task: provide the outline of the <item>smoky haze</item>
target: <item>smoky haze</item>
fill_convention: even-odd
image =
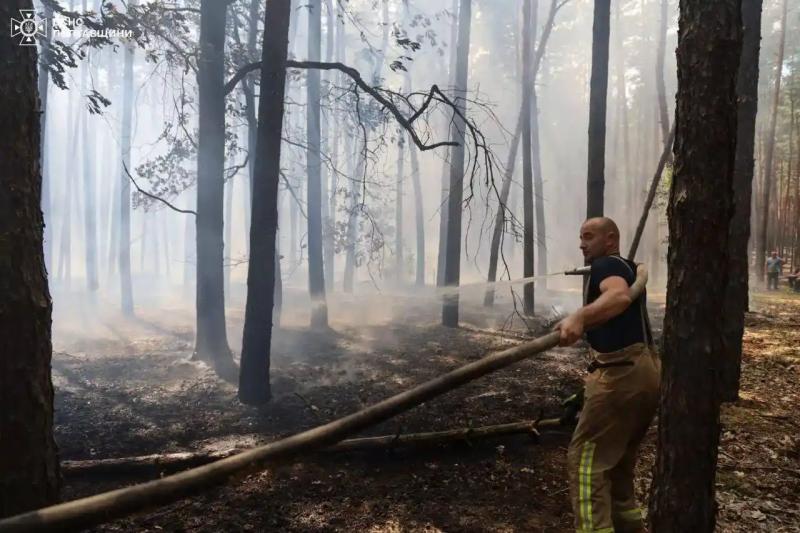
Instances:
[[[198,83],[196,77],[199,1],[169,3],[183,17],[163,22],[160,39],[152,27],[143,28],[153,37],[145,47],[133,47],[130,78],[126,78],[126,39],[113,38],[108,46],[84,48],[86,56],[65,72],[66,91],[49,83],[43,175],[50,186],[50,203],[45,205],[47,266],[55,304],[55,341],[99,333],[100,325],[121,318],[120,260],[123,187],[130,187],[130,269],[134,315],[142,318],[157,310],[186,328],[193,328],[197,265],[195,216],[172,209],[195,211],[197,203]],[[437,280],[443,181],[449,176],[450,149],[416,150],[394,119],[362,91],[356,107],[350,79],[336,71],[321,71],[321,147],[326,290],[332,303],[331,323],[382,319],[381,302],[367,304],[370,297],[409,299],[435,317],[443,291],[433,289]],[[462,303],[480,305],[484,292],[498,199],[519,114],[523,80],[520,1],[473,1],[466,96],[455,90],[451,73],[454,62],[458,1],[393,1],[354,0],[347,2],[322,2],[320,60],[339,61],[356,69],[370,85],[408,95],[417,107],[434,83],[452,98],[466,98],[466,114],[483,133],[489,156],[467,139],[460,277]],[[536,276],[560,272],[582,264],[577,233],[586,212],[587,139],[592,31],[592,3],[585,0],[534,1],[533,52],[538,53],[553,4],[558,8],[535,78],[540,165],[537,209],[546,229],[543,240],[536,219]],[[606,140],[605,210],[621,227],[623,253],[627,251],[664,143],[658,105],[657,58],[661,16],[659,0],[613,2],[611,21]],[[308,70],[290,69],[287,79],[280,183],[278,248],[286,324],[302,325],[308,318],[308,265],[306,123]],[[230,348],[240,349],[239,328],[246,294],[250,214],[250,166],[256,156],[248,138],[247,99],[242,82],[225,98],[224,277]],[[523,157],[520,145],[510,186],[497,280],[522,279]],[[667,179],[661,184],[636,257],[651,269],[650,293],[662,292],[665,281]],[[229,6],[225,39],[225,79],[229,79],[248,59],[248,3],[243,0]],[[536,280],[538,312],[548,314],[554,304],[573,308],[579,301],[579,279],[554,276]],[[669,121],[674,110],[677,3],[667,9],[663,80]],[[439,103],[415,124],[424,143],[449,141],[453,110]],[[293,1],[289,34],[289,58],[308,60],[308,5]],[[416,286],[418,228],[412,158],[418,161],[424,253],[424,289]],[[130,179],[122,162],[126,84],[131,87]],[[521,283],[498,285],[498,316],[512,314]],[[62,7],[79,14],[100,9],[96,0],[62,2]],[[768,51],[775,40],[769,29],[778,6],[765,6],[764,46]],[[110,100],[96,115],[88,112],[92,90]],[[348,250],[352,250],[354,289],[345,292]],[[133,179],[141,189],[172,204],[138,193]],[[258,24],[256,50],[260,49],[263,24]],[[56,37],[73,46],[86,41]],[[126,10],[123,2],[109,2],[120,11]],[[537,257],[546,250],[546,266]]]

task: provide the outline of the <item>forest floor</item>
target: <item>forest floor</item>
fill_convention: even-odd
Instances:
[[[439,308],[431,299],[384,294],[350,299],[339,297],[330,303],[331,330],[320,334],[306,330],[303,312],[288,310],[275,335],[272,362],[272,403],[260,409],[244,406],[237,401],[235,386],[219,380],[206,365],[190,361],[192,346],[192,313],[177,307],[139,313],[136,320],[124,322],[112,315],[84,317],[85,310],[56,309],[53,368],[56,391],[56,436],[62,460],[83,460],[188,451],[212,451],[267,443],[341,417],[492,352],[519,344],[527,334],[517,324],[502,332],[511,300],[500,298],[494,315],[466,302],[462,306],[463,328],[449,329],[437,325]],[[156,510],[99,526],[94,531],[354,531],[362,532],[439,531],[572,531],[564,462],[569,429],[544,433],[537,445],[527,435],[423,450],[399,450],[312,455]],[[724,408],[722,442],[718,478],[719,532],[800,531],[800,393],[800,297],[784,294],[755,294],[747,320],[741,401]],[[555,349],[462,387],[369,430],[365,435],[441,430],[513,422],[560,415],[559,400],[577,390],[587,361],[586,346]],[[111,479],[65,479],[62,496],[67,500],[139,482],[145,478],[123,477]],[[642,451],[637,489],[644,502],[655,450],[655,431],[652,427]],[[533,335],[549,328],[554,307],[566,305],[563,295],[539,298],[544,318],[532,324]],[[231,345],[239,343],[242,317],[235,304],[229,314]],[[664,311],[656,294],[651,312],[658,330]],[[74,325],[96,320],[90,335]]]

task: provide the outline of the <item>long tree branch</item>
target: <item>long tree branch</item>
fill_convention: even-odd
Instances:
[[[131,182],[136,187],[137,191],[147,197],[162,203],[174,211],[179,213],[197,215],[197,212],[193,210],[184,210],[176,207],[168,201],[141,188],[130,173],[124,162],[122,162],[124,171]]]
[[[398,107],[390,99],[386,98],[380,89],[370,86],[356,69],[339,62],[325,62],[286,60],[286,68],[329,70],[337,70],[349,76],[358,87],[369,94],[391,113],[402,127],[408,131],[414,143],[420,150],[425,151],[447,146],[458,146],[457,142],[449,141],[427,144],[422,141],[413,127],[413,123],[422,112],[417,111],[409,118],[405,117]],[[261,62],[253,62],[241,67],[225,85],[225,94],[230,93],[241,80],[250,72],[261,68]],[[433,85],[423,106],[423,112],[437,93],[441,97],[437,100],[452,104],[435,84]],[[468,122],[458,109],[453,105],[455,112],[463,121]]]

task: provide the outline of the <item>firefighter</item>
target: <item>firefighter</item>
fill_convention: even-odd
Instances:
[[[644,532],[643,516],[634,495],[634,472],[638,449],[654,416],[658,402],[660,363],[654,348],[646,316],[645,293],[632,302],[628,291],[636,277],[636,264],[619,256],[619,229],[609,217],[589,218],[582,226],[580,233],[580,248],[591,267],[583,307],[563,319],[556,327],[561,332],[561,346],[572,345],[585,334],[591,349],[592,360],[585,381],[584,404],[568,450],[570,495],[577,532]]]

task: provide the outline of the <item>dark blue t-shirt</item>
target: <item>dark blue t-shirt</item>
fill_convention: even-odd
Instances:
[[[642,307],[645,302],[646,296],[644,291],[641,296],[632,302],[630,306],[618,316],[612,318],[605,323],[588,330],[586,334],[588,342],[594,350],[605,353],[619,350],[636,343],[645,342],[645,328],[643,322]],[[587,304],[594,302],[601,294],[600,285],[603,280],[612,276],[623,277],[630,287],[635,280],[636,264],[618,256],[608,256],[595,259],[591,264],[591,272],[587,289]]]

